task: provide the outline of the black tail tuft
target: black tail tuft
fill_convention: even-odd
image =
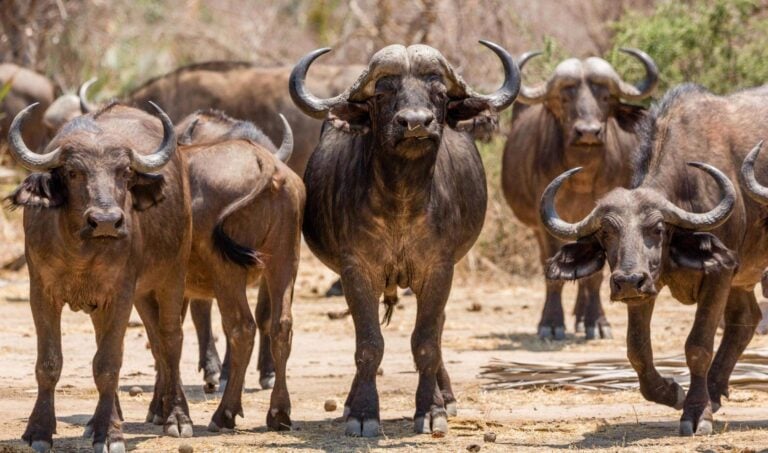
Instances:
[[[213,231],[212,238],[214,246],[222,255],[227,260],[243,267],[258,266],[262,266],[263,262],[261,254],[257,251],[249,247],[243,246],[237,243],[225,233],[222,223],[218,223]]]
[[[389,325],[395,308],[399,302],[397,295],[393,297],[389,297],[385,295],[382,302],[385,306],[385,312],[381,322],[382,325],[387,326]]]

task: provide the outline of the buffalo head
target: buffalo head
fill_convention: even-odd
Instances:
[[[313,60],[331,50],[326,48],[314,51],[302,58],[293,70],[289,80],[290,93],[295,104],[308,115],[320,119],[328,119],[332,126],[354,133],[372,132],[379,148],[408,159],[416,158],[437,150],[445,124],[454,128],[459,121],[471,119],[484,112],[494,112],[508,107],[517,96],[520,82],[519,70],[510,55],[498,45],[485,41],[479,41],[500,57],[506,77],[501,88],[489,95],[478,94],[459,76],[439,51],[426,45],[391,45],[374,54],[367,68],[355,83],[340,95],[329,99],[320,99],[309,93],[304,85],[307,71]]]
[[[548,263],[546,272],[547,278],[572,280],[584,277],[601,270],[607,259],[612,273],[610,279],[611,299],[630,303],[643,301],[657,294],[661,273],[665,266],[702,270],[712,265],[735,266],[735,256],[713,235],[705,232],[721,225],[728,219],[735,204],[736,192],[731,182],[722,172],[707,164],[692,162],[687,165],[702,169],[716,180],[722,195],[720,202],[708,212],[694,213],[681,209],[654,189],[642,187],[630,190],[622,188],[615,189],[599,200],[593,211],[581,221],[571,224],[560,219],[555,210],[554,200],[559,187],[580,168],[571,169],[554,179],[543,193],[540,206],[540,216],[547,232],[564,241],[576,241],[564,245]]]
[[[589,147],[602,146],[606,139],[607,122],[609,118],[619,116],[620,110],[628,107],[621,103],[622,99],[637,101],[650,96],[657,84],[659,75],[658,69],[652,59],[644,52],[634,49],[620,49],[640,60],[646,71],[646,78],[636,86],[623,81],[608,62],[600,58],[592,57],[582,60],[572,58],[559,63],[549,80],[535,87],[521,86],[520,90],[519,101],[525,104],[543,103],[559,122],[564,135],[563,139],[566,146]],[[521,70],[529,59],[541,54],[541,52],[530,52],[522,55],[519,62]]]
[[[126,211],[132,207],[143,210],[160,200],[164,177],[152,173],[160,170],[172,157],[176,148],[176,139],[172,123],[165,113],[153,103],[163,125],[163,136],[159,147],[153,152],[146,154],[137,151],[146,149],[147,132],[154,138],[154,125],[148,124],[144,114],[121,106],[126,111],[109,120],[112,124],[104,124],[99,117],[103,112],[77,118],[62,128],[49,145],[47,154],[35,154],[25,144],[20,133],[23,121],[37,104],[32,104],[15,117],[9,132],[10,151],[17,162],[33,172],[9,198],[12,205],[41,208],[63,208],[63,225],[82,239],[103,238],[124,238],[130,231],[130,219],[126,219]]]

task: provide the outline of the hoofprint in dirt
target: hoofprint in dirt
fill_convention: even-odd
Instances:
[[[335,277],[305,250],[296,289],[293,351],[288,368],[295,430],[284,433],[266,432],[264,416],[269,403],[269,391],[259,390],[255,359],[250,363],[243,403],[246,416],[234,432],[211,434],[204,427],[217,406],[219,395],[206,395],[202,390],[202,379],[196,368],[197,347],[191,321],[186,322],[182,373],[195,429],[194,439],[161,438],[161,428],[144,422],[154,380],[153,363],[143,327],[138,323],[128,329],[120,387],[128,449],[139,451],[177,451],[181,444],[189,444],[196,451],[365,451],[370,450],[413,451],[425,448],[437,451],[464,451],[474,443],[486,451],[519,451],[562,448],[614,451],[642,451],[653,447],[675,452],[705,449],[716,451],[759,450],[768,446],[768,393],[736,389],[716,415],[715,436],[684,438],[677,437],[679,412],[644,401],[638,390],[607,393],[566,390],[523,390],[483,391],[484,380],[478,377],[481,367],[495,360],[570,362],[601,358],[621,358],[625,356],[626,311],[621,304],[608,304],[608,315],[614,324],[615,339],[586,342],[569,333],[565,342],[541,342],[534,329],[544,292],[539,278],[502,285],[465,276],[457,278],[448,306],[443,345],[444,358],[458,394],[459,416],[450,420],[448,436],[438,439],[412,433],[413,396],[417,381],[410,352],[410,335],[415,316],[415,301],[411,295],[403,297],[390,325],[384,328],[386,347],[378,384],[381,399],[383,436],[370,440],[346,438],[341,418],[343,405],[354,371],[354,330],[350,319],[329,320],[326,313],[345,309],[343,298],[324,299],[320,295]],[[27,451],[20,438],[35,399],[35,334],[27,301],[28,283],[26,271],[0,274],[0,420],[0,451]],[[63,318],[64,367],[56,396],[58,431],[53,440],[58,451],[90,451],[90,441],[81,437],[97,396],[90,368],[95,347],[91,324],[86,315],[65,310]],[[678,303],[665,292],[657,303],[652,329],[656,357],[682,353],[694,310]],[[567,310],[572,309],[576,286],[568,285],[564,294]],[[751,347],[768,347],[768,337],[754,337]],[[337,410],[327,413],[323,406],[327,399],[337,400]],[[132,397],[127,393],[132,386],[142,387],[143,394]],[[486,432],[496,433],[496,443],[484,443]],[[223,351],[225,343],[219,327],[218,348]],[[249,296],[255,304],[255,289]]]

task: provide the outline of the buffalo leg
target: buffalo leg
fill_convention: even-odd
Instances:
[[[211,393],[215,392],[218,385],[221,372],[221,362],[216,347],[212,330],[211,313],[213,300],[209,299],[192,299],[190,309],[191,318],[194,324],[198,340],[199,352],[199,356],[198,371],[203,370],[204,374],[204,389],[205,393]]]
[[[446,369],[441,354],[440,362],[440,366],[436,377],[438,386],[442,395],[446,410],[448,416],[452,417],[457,415],[457,402],[451,385],[451,381],[448,373]],[[442,344],[443,325],[441,323],[439,342]]]
[[[576,332],[580,331],[579,325],[583,325],[586,340],[598,338],[608,339],[612,338],[612,334],[611,327],[606,318],[604,313],[600,296],[600,289],[603,279],[603,272],[596,272],[595,274],[578,281],[578,293],[574,312],[576,316]]]
[[[707,377],[713,356],[714,340],[719,322],[723,315],[725,305],[729,295],[731,274],[731,270],[714,270],[706,274],[703,280],[698,299],[694,322],[686,342],[685,349],[686,360],[691,376],[690,386],[684,403],[683,412],[680,423],[680,435],[711,434],[713,427],[712,409],[708,390]]]
[[[670,378],[663,378],[658,372],[654,365],[650,330],[650,326],[655,300],[627,306],[628,307],[627,356],[639,379],[641,395],[647,400],[679,409],[683,407],[685,393],[681,386]]]
[[[345,289],[345,296],[352,315],[355,328],[356,342],[355,361],[357,370],[345,406],[346,422],[345,433],[350,436],[374,437],[379,435],[380,418],[378,394],[376,384],[376,373],[383,357],[384,342],[378,317],[379,300],[378,295],[382,293],[383,288],[374,288],[372,282],[360,271],[360,267],[356,262],[344,266],[342,273],[342,284]]]
[[[109,308],[95,311],[90,315],[97,335],[97,350],[93,360],[93,370],[94,378],[99,395],[99,399],[91,423],[94,451],[105,451],[116,452],[125,451],[124,441],[121,429],[121,422],[116,397],[118,386],[119,374],[122,362],[124,338],[132,306],[130,299],[122,301],[115,301]]]
[[[437,374],[442,371],[441,334],[445,318],[445,306],[450,292],[453,273],[453,264],[445,264],[441,266],[433,266],[420,287],[415,289],[417,300],[417,310],[416,321],[411,339],[412,352],[419,375],[418,385],[416,393],[416,409],[414,417],[414,428],[417,433],[431,433],[438,436],[447,432],[447,416],[443,396],[437,385]]]
[[[229,270],[226,275],[217,275],[215,293],[219,305],[230,354],[230,375],[220,403],[208,427],[209,431],[218,432],[221,428],[234,429],[236,415],[244,416],[242,405],[242,394],[247,367],[253,350],[256,328],[256,324],[250,310],[246,294],[246,288],[247,284],[245,272],[228,269],[223,270]]]
[[[269,290],[266,284],[266,280],[262,279],[258,295],[258,300],[255,312],[259,335],[259,346],[257,368],[259,371],[259,382],[262,389],[269,389],[274,388],[275,382],[275,367],[271,351],[270,336],[270,321],[271,303],[269,294]]]
[[[728,384],[730,376],[737,361],[752,338],[756,329],[762,318],[762,314],[754,294],[754,290],[746,290],[738,288],[732,288],[724,312],[725,328],[722,340],[709,372],[707,380],[712,409],[714,413],[720,408],[722,395],[728,397]]]
[[[543,339],[565,340],[565,335],[564,313],[562,305],[562,295],[563,281],[545,280],[546,286],[546,296],[541,319],[538,325],[538,336]],[[560,245],[559,241],[542,231],[537,238],[539,244],[540,260],[544,268],[548,259],[555,254]]]
[[[42,285],[33,280],[30,285],[30,303],[37,336],[37,359],[35,368],[38,390],[36,402],[28,421],[27,427],[22,437],[36,452],[49,451],[52,446],[52,436],[56,431],[56,422],[54,404],[55,388],[60,376],[63,361],[61,345],[61,307],[44,297],[40,289]]]

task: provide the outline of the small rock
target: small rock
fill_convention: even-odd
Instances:
[[[467,451],[472,452],[478,452],[481,450],[481,446],[478,444],[471,444],[467,447]]]
[[[376,374],[378,375],[376,376],[383,376],[384,374],[384,372],[383,368],[379,367]]]
[[[181,445],[180,445],[178,450],[179,452],[180,453],[193,453],[194,449],[191,445],[187,444],[183,444]]]
[[[129,390],[129,395],[133,397],[140,395],[143,393],[143,389],[141,387],[137,386],[132,386]]]
[[[471,305],[467,310],[467,311],[472,312],[480,312],[482,309],[482,305],[479,303],[475,302],[471,304]]]
[[[336,400],[332,399],[327,399],[324,404],[324,408],[326,412],[332,412],[336,410],[337,408],[337,404]]]
[[[484,441],[490,443],[494,443],[496,440],[496,433],[492,432],[486,432],[484,435]]]
[[[329,319],[334,320],[344,319],[346,317],[350,315],[350,311],[347,309],[348,310],[339,311],[333,312],[335,311],[328,312],[327,315]]]

